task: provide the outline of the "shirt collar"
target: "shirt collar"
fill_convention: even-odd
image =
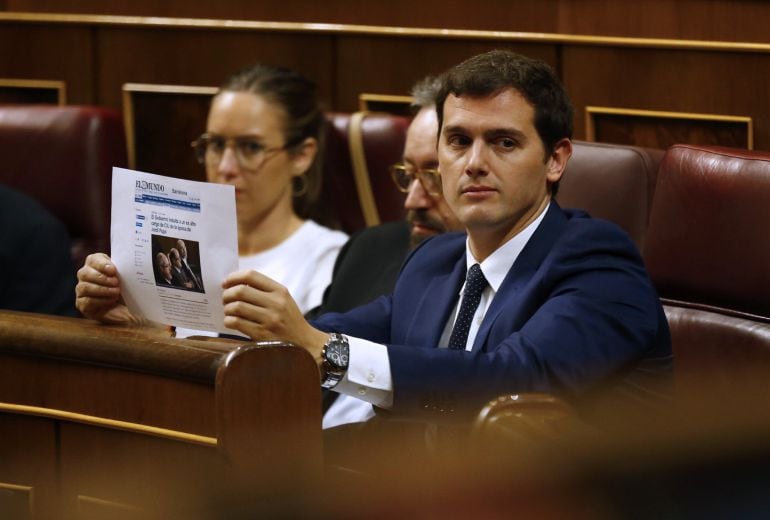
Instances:
[[[483,274],[492,289],[497,292],[505,277],[511,268],[521,252],[544,218],[549,205],[548,204],[532,222],[502,245],[484,260],[479,264]],[[466,239],[466,271],[473,265],[477,263],[470,250],[468,239]]]

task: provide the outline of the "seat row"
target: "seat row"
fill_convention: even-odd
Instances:
[[[770,216],[770,153],[677,144],[665,152],[629,146],[575,141],[573,156],[563,177],[557,199],[562,206],[583,208],[594,216],[611,220],[626,230],[639,247],[671,321],[678,371],[684,373],[695,365],[700,371],[708,367],[719,373],[726,358],[748,364],[769,363],[770,289],[770,238],[763,226]],[[126,165],[125,139],[120,115],[108,109],[77,106],[28,106],[0,106],[0,155],[5,159],[0,181],[32,195],[65,223],[73,239],[73,259],[78,266],[89,252],[109,249],[110,167]],[[348,232],[381,222],[403,218],[403,195],[392,187],[387,168],[400,159],[409,119],[385,113],[329,113],[323,195],[326,211]]]
[[[607,167],[598,156],[583,164],[594,170],[594,183],[575,174],[577,169],[565,172],[565,181],[580,183],[581,194],[566,182],[561,196],[623,226],[639,244],[646,266],[662,301],[671,331],[674,356],[674,407],[678,419],[695,414],[694,423],[704,420],[702,413],[729,426],[732,422],[770,421],[770,241],[765,225],[770,218],[770,154],[764,152],[677,144],[663,153],[614,146],[614,153],[636,154],[637,159],[615,173],[627,181],[595,182],[597,173]],[[574,411],[552,395],[507,395],[491,401],[480,414],[476,426],[480,436],[519,437],[524,431],[559,437]],[[576,146],[575,167],[580,161],[581,146]],[[619,185],[628,186],[636,181],[635,189],[623,190]],[[631,228],[630,221],[643,224],[638,228]]]

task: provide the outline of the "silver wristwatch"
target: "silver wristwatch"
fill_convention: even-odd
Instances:
[[[348,339],[341,334],[335,333],[331,333],[329,339],[324,346],[322,353],[322,364],[325,374],[325,379],[322,381],[321,386],[328,389],[334,388],[344,376],[347,371],[349,363],[349,346]]]

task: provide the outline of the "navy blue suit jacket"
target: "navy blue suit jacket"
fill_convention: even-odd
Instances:
[[[659,376],[671,372],[670,334],[663,310],[637,250],[629,237],[618,226],[575,210],[563,210],[553,201],[540,225],[508,273],[488,309],[470,352],[436,348],[459,294],[465,276],[465,234],[446,234],[426,241],[411,254],[404,265],[392,294],[343,314],[324,314],[313,323],[322,330],[335,331],[388,345],[394,392],[393,411],[406,413],[421,410],[478,410],[486,400],[505,393],[536,391],[559,393],[568,397],[579,396],[598,387],[623,386],[645,393],[649,391],[637,376]]]

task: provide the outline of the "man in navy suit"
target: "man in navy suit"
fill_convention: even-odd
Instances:
[[[620,228],[577,211],[563,211],[552,199],[571,153],[572,107],[554,72],[544,63],[504,51],[492,51],[467,60],[447,72],[437,106],[439,121],[439,165],[445,198],[468,234],[448,233],[423,242],[406,260],[392,294],[343,314],[325,314],[312,323],[306,322],[283,287],[257,272],[232,273],[225,281],[225,325],[257,339],[281,339],[307,349],[320,364],[324,386],[400,413],[421,412],[459,416],[477,411],[486,400],[504,393],[534,391],[555,392],[576,400],[602,387],[626,390],[642,400],[655,393],[647,378],[665,377],[671,369],[670,335],[664,313],[634,244]],[[466,295],[466,273],[474,272],[472,287],[483,286],[476,307],[468,313],[462,309]],[[454,328],[466,329],[458,348]],[[462,315],[461,327],[454,327],[458,314]]]

